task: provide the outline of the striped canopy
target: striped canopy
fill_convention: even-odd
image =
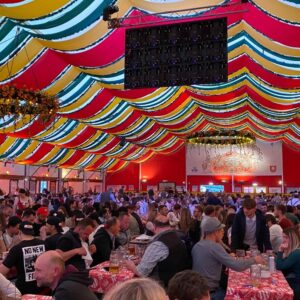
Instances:
[[[59,110],[54,121],[43,124],[40,120],[21,117],[17,121],[9,116],[0,120],[0,160],[7,159],[23,164],[52,165],[68,168],[115,171],[124,167],[130,162],[143,162],[156,153],[167,154],[174,152],[184,145],[184,137],[193,132],[214,129],[250,130],[258,138],[269,142],[280,140],[300,151],[300,0],[252,0],[247,4],[239,4],[241,0],[117,0],[0,0],[0,84],[14,84],[42,90],[59,98]],[[112,3],[119,6],[118,17],[151,15],[149,19],[154,22],[161,20],[173,22],[185,18],[189,21],[203,19],[209,15],[228,16],[228,66],[229,76],[228,83],[147,89],[124,90],[124,70],[125,28],[110,29],[102,17],[103,9]],[[173,14],[162,13],[168,11],[201,7],[206,8]],[[134,23],[144,18],[129,18],[125,22]]]

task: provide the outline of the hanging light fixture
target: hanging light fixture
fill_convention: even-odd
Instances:
[[[186,143],[196,145],[220,146],[237,145],[241,146],[242,145],[246,145],[251,144],[255,142],[255,136],[251,133],[246,131],[226,130],[211,130],[204,132],[197,132],[190,135],[186,137]]]
[[[18,120],[29,116],[30,119],[37,119],[44,123],[54,119],[59,107],[58,99],[55,96],[49,95],[39,88],[38,80],[34,73],[35,72],[31,69],[33,79],[37,88],[34,90],[26,87],[20,88],[22,87],[13,84],[13,81],[0,86],[0,120],[9,117],[14,119],[15,125]],[[14,57],[9,65],[9,61],[6,62],[1,70],[6,67],[9,73],[9,78],[13,77],[11,73],[13,69]],[[18,28],[14,38],[16,47],[18,44],[18,37],[20,33],[20,28]],[[29,57],[25,44],[24,48],[29,64]]]
[[[43,122],[47,122],[53,118],[58,110],[58,103],[57,99],[53,96],[48,95],[39,90],[37,91],[32,90],[24,88],[18,88],[13,85],[2,85],[0,88],[0,118],[4,118],[7,116],[11,116],[15,119],[17,119],[21,116],[29,115],[32,118],[39,117]]]

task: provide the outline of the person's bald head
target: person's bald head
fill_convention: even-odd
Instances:
[[[49,287],[53,290],[56,288],[57,284],[61,277],[64,271],[65,267],[64,260],[58,252],[54,251],[47,251],[38,257],[35,263],[35,271],[34,276],[37,282],[37,284],[40,288],[42,286]]]

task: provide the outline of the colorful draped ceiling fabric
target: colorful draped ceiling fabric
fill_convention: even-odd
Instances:
[[[59,110],[54,121],[43,124],[38,119],[21,118],[16,121],[8,116],[0,121],[0,159],[9,159],[22,164],[53,165],[68,168],[82,168],[88,170],[106,169],[109,173],[125,167],[129,162],[142,162],[157,153],[169,154],[184,146],[184,137],[195,131],[223,128],[252,131],[259,139],[267,141],[281,141],[300,151],[300,0],[252,0],[245,4],[240,4],[240,0],[120,0],[0,0],[0,85],[7,84],[25,85],[34,89],[38,88],[59,98]],[[109,29],[102,17],[103,9],[112,3],[119,6],[118,17],[129,16],[146,16],[150,14],[153,21],[164,20],[172,22],[187,17],[187,11],[175,15],[162,13],[168,11],[214,5],[214,7],[189,12],[188,20],[204,19],[209,14],[228,14],[228,66],[229,78],[227,83],[148,89],[124,90],[124,64],[125,28]],[[239,4],[234,9],[223,4]],[[239,12],[231,13],[238,8]]]

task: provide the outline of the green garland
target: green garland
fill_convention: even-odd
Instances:
[[[50,120],[57,112],[59,107],[57,99],[53,96],[48,95],[40,91],[35,91],[30,89],[22,88],[18,88],[12,85],[2,85],[0,88],[0,118],[4,118],[6,116],[12,116],[16,119],[20,116],[29,115],[34,117],[39,116],[42,121],[46,122]]]
[[[254,143],[256,139],[254,135],[249,132],[244,131],[228,130],[223,130],[219,131],[215,130],[203,132],[197,132],[190,135],[186,137],[186,142],[195,145],[218,145],[222,146],[231,145],[244,145]]]

